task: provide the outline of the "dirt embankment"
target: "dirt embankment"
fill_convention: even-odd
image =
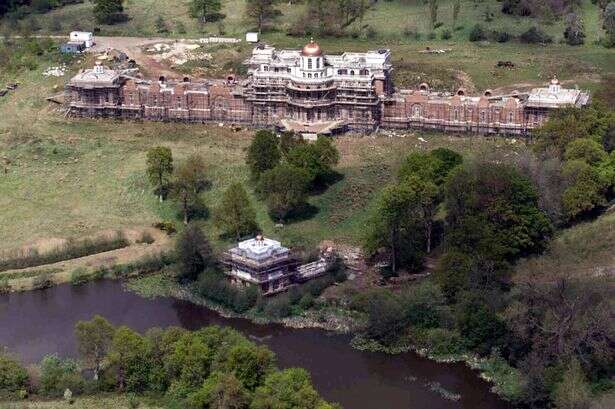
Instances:
[[[9,291],[26,291],[36,287],[36,283],[40,276],[44,275],[54,284],[60,284],[69,282],[71,278],[71,273],[77,269],[84,269],[88,271],[93,271],[103,267],[109,268],[115,265],[124,265],[134,262],[147,256],[159,254],[170,247],[170,239],[165,233],[153,228],[132,228],[119,230],[129,242],[128,246],[122,248],[73,259],[21,269],[17,269],[0,272],[0,281],[4,278],[9,277],[7,284]],[[57,238],[48,238],[37,240],[23,247],[37,250],[41,254],[52,251],[66,243],[67,239]],[[118,230],[107,230],[99,233],[90,238],[110,237],[117,234]],[[150,243],[140,242],[146,233],[154,240]]]

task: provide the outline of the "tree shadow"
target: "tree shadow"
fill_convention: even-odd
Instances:
[[[310,191],[310,196],[316,196],[320,195],[324,193],[332,186],[336,184],[345,179],[345,174],[333,170],[325,175],[320,176],[315,180],[313,185]]]

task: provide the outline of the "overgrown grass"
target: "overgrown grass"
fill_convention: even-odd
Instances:
[[[47,252],[41,253],[35,248],[30,248],[10,250],[6,250],[0,254],[0,271],[33,267],[83,257],[90,255],[122,248],[128,246],[130,243],[121,232],[117,232],[112,238],[105,237],[78,239],[68,239],[65,244]]]
[[[110,408],[121,409],[133,409],[135,405],[131,405],[129,397],[126,395],[108,394],[110,395],[103,394],[103,395],[80,397],[75,398],[75,401],[71,406],[63,400],[47,401],[37,401],[29,400],[26,402],[4,402],[0,404],[1,409],[65,409],[69,407],[76,409],[106,409]],[[140,398],[138,408],[143,409],[156,409],[160,407],[156,404],[154,399]]]

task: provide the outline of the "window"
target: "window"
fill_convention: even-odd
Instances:
[[[319,70],[320,66],[320,58],[317,58],[316,61],[316,68],[318,68]]]
[[[514,116],[513,112],[510,112],[509,115],[508,121],[509,123],[513,123],[514,121]]]
[[[480,120],[481,122],[485,122],[485,120],[486,114],[484,110],[480,112]]]
[[[418,118],[421,117],[421,106],[417,104],[412,107],[412,115],[414,118]]]
[[[269,71],[269,67],[267,66],[262,67],[264,68],[264,71]]]
[[[310,58],[308,58],[308,69],[312,69],[312,59]]]
[[[312,78],[312,74],[310,73],[308,73],[308,78]]]
[[[354,70],[351,70],[350,73],[350,75],[354,76],[355,74]]]
[[[456,109],[454,111],[454,121],[459,121],[459,111],[460,110]]]

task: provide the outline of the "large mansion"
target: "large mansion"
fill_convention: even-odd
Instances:
[[[66,86],[67,105],[70,115],[88,117],[114,117],[166,121],[213,122],[275,128],[307,134],[329,134],[351,130],[372,131],[381,128],[413,128],[460,132],[525,134],[545,121],[552,110],[570,106],[582,107],[589,103],[589,94],[576,89],[564,89],[555,77],[546,88],[536,88],[527,93],[516,92],[506,95],[495,95],[489,90],[478,96],[467,95],[462,89],[454,94],[432,91],[426,83],[416,90],[396,89],[392,79],[393,68],[390,50],[384,49],[362,53],[347,52],[340,55],[325,55],[317,43],[311,41],[301,50],[279,50],[266,45],[258,45],[245,63],[248,69],[247,78],[239,79],[232,75],[221,80],[193,81],[187,77],[180,81],[167,81],[164,77],[151,81],[142,79],[98,65],[75,76]]]

